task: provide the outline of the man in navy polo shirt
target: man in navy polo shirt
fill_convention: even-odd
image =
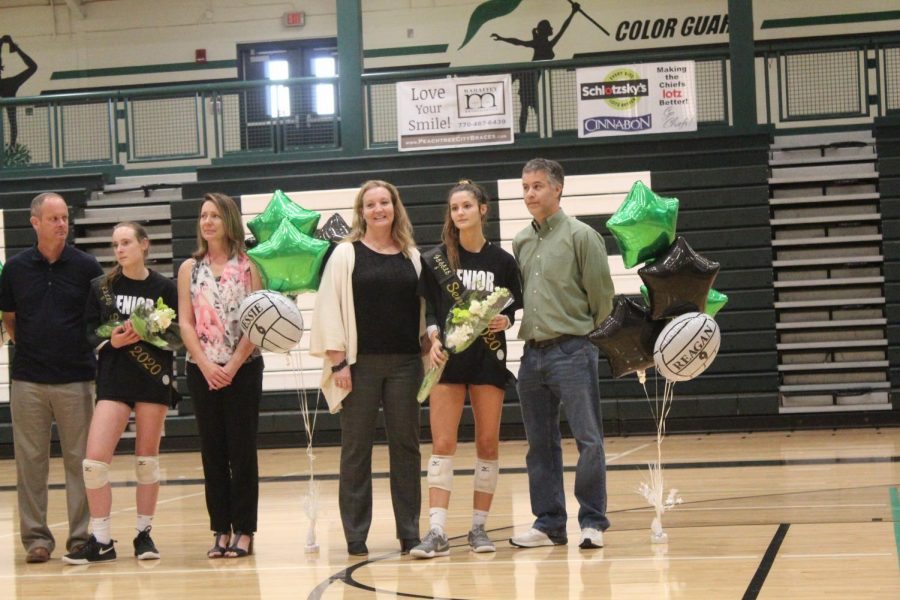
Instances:
[[[0,276],[0,308],[3,312],[3,321],[15,346],[12,364],[11,407],[15,455],[17,468],[17,489],[21,539],[27,552],[26,563],[46,563],[55,547],[55,540],[47,524],[48,480],[52,421],[56,422],[64,462],[69,529],[66,547],[70,552],[88,540],[89,515],[82,472],[87,437],[93,410],[95,366],[94,356],[86,337],[84,313],[91,280],[103,273],[96,259],[66,243],[69,229],[67,204],[58,194],[44,192],[32,200],[30,221],[37,235],[36,245],[9,259]]]

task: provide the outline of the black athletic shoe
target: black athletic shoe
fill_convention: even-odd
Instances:
[[[108,544],[102,544],[97,541],[95,537],[91,535],[88,541],[81,548],[62,557],[62,561],[68,564],[77,565],[82,565],[115,561],[117,557],[114,545],[115,540],[111,540]]]
[[[135,550],[135,555],[138,560],[146,560],[159,559],[160,555],[150,535],[151,526],[138,533],[133,542]]]

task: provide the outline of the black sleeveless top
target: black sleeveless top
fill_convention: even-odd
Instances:
[[[418,294],[418,277],[411,260],[402,254],[383,254],[373,251],[360,241],[355,241],[354,245],[355,259],[352,281],[356,326],[358,354],[417,354],[420,350],[418,337],[420,317],[420,302]]]

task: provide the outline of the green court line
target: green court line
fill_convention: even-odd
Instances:
[[[436,54],[445,53],[448,48],[448,44],[438,44],[434,45],[425,45],[387,48],[364,50],[363,53],[364,58],[377,58],[399,56],[406,56],[424,54]]]
[[[811,17],[804,17],[777,19],[767,19],[762,22],[761,29],[769,29],[793,27],[801,27],[868,22],[900,19],[900,11],[880,11],[880,12],[827,15]]]
[[[202,63],[192,62],[142,65],[62,71],[56,71],[52,73],[51,80],[76,79],[94,77],[103,77],[142,74],[175,72],[230,68],[237,68],[237,60],[231,59],[229,60],[219,60]]]
[[[898,557],[898,567],[900,567],[900,494],[897,487],[889,488],[889,491],[894,529],[895,541]]]

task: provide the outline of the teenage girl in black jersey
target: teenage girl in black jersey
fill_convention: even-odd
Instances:
[[[515,302],[490,322],[488,335],[477,340],[461,354],[451,354],[440,381],[430,393],[430,424],[433,441],[433,453],[428,462],[428,477],[430,512],[430,532],[410,554],[421,559],[448,555],[449,545],[445,531],[453,473],[453,458],[457,444],[457,432],[468,390],[475,422],[476,452],[472,526],[468,535],[469,545],[474,552],[492,552],[496,549],[484,530],[498,477],[499,426],[508,372],[505,365],[506,345],[504,331],[511,326],[516,308],[521,307],[521,286],[518,268],[512,255],[486,240],[484,230],[488,209],[488,198],[484,189],[466,179],[450,190],[440,250],[465,289],[492,292],[497,286],[511,290]],[[429,336],[432,342],[430,356],[432,363],[443,364],[445,360],[442,341],[443,325],[454,301],[440,285],[426,257],[420,289],[429,306]]]
[[[139,304],[154,306],[159,297],[171,308],[177,307],[176,285],[168,278],[147,268],[145,263],[150,243],[145,229],[137,223],[125,222],[114,226],[112,244],[117,264],[111,272],[94,280],[87,304],[85,318],[89,339],[98,351],[97,402],[91,423],[83,469],[93,534],[86,545],[62,558],[68,564],[86,564],[116,560],[116,552],[112,538],[110,520],[112,497],[108,471],[116,447],[133,411],[136,423],[135,462],[137,517],[137,535],[134,539],[135,556],[140,560],[157,559],[161,556],[149,535],[159,490],[159,448],[164,420],[171,400],[172,353],[153,348],[139,338],[127,318]],[[98,326],[111,320],[126,321],[114,329],[107,340],[94,333]]]

